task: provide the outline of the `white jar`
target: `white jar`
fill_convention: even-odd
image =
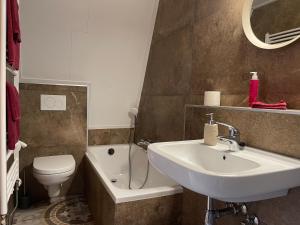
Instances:
[[[220,106],[221,96],[221,92],[219,91],[205,91],[204,96],[204,105],[207,106]]]

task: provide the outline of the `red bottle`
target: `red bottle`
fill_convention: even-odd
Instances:
[[[257,72],[251,72],[252,76],[251,81],[250,79],[249,94],[249,107],[252,107],[252,103],[257,101],[258,97],[259,85],[259,81],[258,77]]]

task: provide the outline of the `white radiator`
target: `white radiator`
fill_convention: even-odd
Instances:
[[[19,153],[22,148],[26,148],[27,146],[28,145],[21,141],[19,141],[16,145],[16,149],[12,151],[13,150],[9,150],[7,156],[7,161],[12,154],[14,159],[14,160],[7,174],[7,188],[6,199],[8,203],[10,197],[13,193],[14,191],[14,187],[17,180],[18,178],[19,180]]]
[[[272,34],[266,33],[265,38],[265,43],[270,44],[274,44],[281,43],[287,41],[289,41],[295,38],[300,36],[300,27],[298,28],[297,28],[281,32]]]

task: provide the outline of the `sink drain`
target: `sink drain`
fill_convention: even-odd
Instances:
[[[116,183],[117,181],[117,179],[111,179],[112,184],[113,183]]]

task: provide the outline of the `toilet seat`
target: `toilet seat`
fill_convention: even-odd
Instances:
[[[33,162],[33,172],[40,175],[51,175],[58,174],[67,173],[71,171],[74,171],[75,167],[75,161],[72,155],[57,155],[59,156],[55,156],[39,157],[35,158]]]

